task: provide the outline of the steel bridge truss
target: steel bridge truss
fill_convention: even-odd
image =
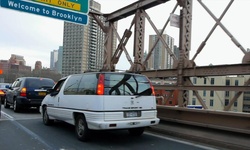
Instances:
[[[105,50],[103,70],[112,71],[116,70],[115,66],[118,62],[123,52],[125,53],[127,59],[131,66],[129,70],[131,72],[135,72],[143,74],[151,78],[166,78],[173,77],[177,79],[176,84],[172,86],[166,85],[156,85],[155,89],[163,89],[172,91],[175,90],[179,90],[178,101],[179,107],[185,107],[188,103],[188,91],[192,90],[203,107],[204,109],[208,109],[206,105],[199,94],[197,90],[232,91],[236,91],[234,98],[232,98],[227,106],[223,110],[228,111],[240,95],[245,91],[250,91],[250,79],[242,86],[194,86],[189,77],[199,77],[204,78],[210,76],[244,75],[250,75],[250,52],[247,52],[244,48],[221,22],[221,21],[232,4],[234,0],[231,0],[219,18],[217,18],[201,0],[197,0],[198,2],[215,21],[214,25],[202,43],[201,43],[192,59],[190,59],[189,53],[191,49],[191,38],[192,16],[192,8],[193,0],[177,0],[175,7],[173,9],[172,13],[174,13],[179,5],[180,11],[180,19],[179,46],[180,58],[176,57],[163,38],[162,35],[170,21],[170,16],[162,28],[161,32],[158,31],[155,25],[146,12],[146,10],[168,2],[169,0],[140,0],[109,14],[98,14],[90,11],[89,15],[93,17],[106,34],[105,45]],[[230,37],[232,41],[244,54],[241,64],[207,66],[196,66],[195,60],[202,51],[210,37],[218,26],[222,28],[225,33]],[[146,65],[156,45],[159,41],[161,41],[174,63],[174,69],[150,70],[146,70]],[[157,36],[156,40],[145,59],[143,59],[144,49],[145,25],[146,18],[154,30]],[[128,29],[125,30],[122,36],[119,35],[114,24],[118,21],[132,15],[135,15]],[[126,45],[131,36],[134,32],[133,62],[126,48]],[[117,37],[119,43],[114,52],[112,47],[114,43],[113,37]],[[105,18],[105,22],[100,21],[100,16]]]

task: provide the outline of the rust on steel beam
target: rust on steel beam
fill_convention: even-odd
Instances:
[[[154,89],[158,89],[173,90],[200,90],[204,91],[202,90],[218,91],[243,91],[241,92],[246,91],[250,91],[250,86],[191,86],[193,85],[188,86],[184,85],[186,86],[169,85],[153,85],[154,87]]]
[[[237,75],[249,75],[250,73],[250,63],[246,64],[241,64],[223,65],[209,66],[205,66],[189,68],[183,68],[183,76],[186,77],[199,77],[214,76],[218,76]],[[176,77],[177,75],[177,69],[165,69],[161,70],[155,70],[141,71],[141,74],[143,74],[150,78],[157,78]]]
[[[104,14],[104,15],[106,18],[105,22],[106,21],[110,21],[114,22],[127,17],[131,15],[134,15],[138,9],[143,9],[145,10],[158,5],[164,3],[168,1],[171,1],[169,0],[140,0],[138,1],[133,3],[120,9],[109,14]]]
[[[199,109],[191,109],[179,107],[162,106],[158,105],[157,108],[157,114],[158,116],[161,120],[174,122],[192,125],[195,126],[200,126],[208,128],[212,128],[216,129],[229,131],[247,134],[250,134],[249,126],[250,124],[250,117],[249,113],[226,112],[220,111],[207,110]]]

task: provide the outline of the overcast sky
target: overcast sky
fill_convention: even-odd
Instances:
[[[43,67],[50,67],[50,52],[56,49],[63,44],[63,21],[46,17],[36,15],[12,10],[0,7],[0,60],[6,60],[10,58],[11,54],[15,54],[23,56],[26,61],[26,65],[32,66],[33,68],[36,61],[42,61]],[[212,64],[216,65],[221,64],[230,64],[241,63],[244,54],[231,40],[227,34],[218,26],[208,41],[205,47],[195,60],[196,64],[200,66]],[[250,20],[249,14],[250,0],[235,0],[228,12],[222,20],[222,23],[245,49],[250,48],[250,42],[249,38],[250,32]],[[196,0],[194,0],[193,7],[192,39],[190,57],[191,59],[202,41],[204,41],[206,37],[214,25],[215,22]],[[158,29],[161,29],[168,18],[176,3],[176,0],[171,0],[171,1],[153,8],[145,11],[147,12]],[[135,0],[97,0],[102,6],[102,12],[107,13],[112,12],[131,3],[135,2]],[[221,14],[230,1],[231,0],[203,0],[206,6],[219,18]],[[125,29],[130,27],[132,16],[118,21],[118,31],[121,37]],[[179,46],[179,29],[168,25],[166,33],[175,39],[175,45]],[[155,33],[146,19],[146,35],[144,48],[148,51],[148,36]],[[118,64],[116,69],[129,69],[129,64],[123,54]],[[130,54],[132,54],[132,45],[133,39],[132,37],[126,47]],[[178,8],[175,14],[179,14],[180,8]]]

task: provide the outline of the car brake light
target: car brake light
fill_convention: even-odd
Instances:
[[[152,95],[155,96],[155,93],[153,85],[150,83],[150,86],[152,91]]]
[[[5,94],[2,90],[0,90],[0,94],[1,96]]]
[[[26,93],[27,89],[26,88],[22,88],[20,94],[20,96],[26,97],[27,94]]]
[[[97,95],[103,95],[104,93],[104,74],[99,74],[99,77],[97,87]]]

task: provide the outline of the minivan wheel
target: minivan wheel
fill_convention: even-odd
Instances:
[[[15,99],[13,103],[13,108],[14,112],[19,112],[20,111],[20,107]]]
[[[5,96],[4,103],[4,108],[10,108],[10,106],[7,102],[7,100]]]
[[[138,136],[142,135],[145,129],[144,127],[139,127],[141,128],[132,128],[128,130],[130,135],[134,136]]]
[[[53,122],[54,121],[50,119],[47,113],[47,107],[44,107],[43,110],[43,123],[46,125],[51,125]]]
[[[88,139],[89,129],[88,129],[85,117],[83,115],[79,115],[76,117],[75,130],[76,134],[78,139],[81,141],[87,141]]]

